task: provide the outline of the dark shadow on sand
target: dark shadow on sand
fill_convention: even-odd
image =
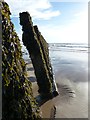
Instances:
[[[27,67],[27,71],[34,71],[34,68],[32,67],[28,68]]]
[[[44,94],[40,94],[35,97],[36,101],[37,102],[39,107],[48,101],[54,98],[59,95],[58,91],[52,91],[52,93],[46,95]]]
[[[36,82],[36,78],[31,76],[27,78],[32,82]]]
[[[43,97],[42,95],[39,95],[35,97],[36,101],[37,102],[39,107],[45,103],[49,100],[53,98],[52,96],[52,98],[48,97],[44,98]]]

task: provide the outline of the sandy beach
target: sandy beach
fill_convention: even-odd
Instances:
[[[40,113],[43,118],[53,118],[55,113],[54,114],[55,109],[54,111],[55,104],[53,100],[52,98],[52,100],[48,100],[47,102],[40,106]],[[33,66],[31,62],[29,61],[31,60],[27,60],[26,63],[27,72],[28,78],[32,83],[32,88],[34,97],[36,97],[38,94],[38,86],[36,80],[36,78],[34,72]]]
[[[75,68],[74,64],[67,64],[68,68],[64,67],[61,66],[57,73],[55,74],[57,86],[60,94],[56,97],[51,100],[50,100],[43,104],[40,108],[41,116],[44,118],[53,118],[55,114],[55,118],[88,118],[88,78],[87,71],[81,67],[79,66],[77,69],[77,65]],[[27,72],[29,80],[32,82],[32,85],[34,97],[36,97],[38,94],[38,88],[36,80],[32,63],[31,64],[30,60],[28,60],[26,61],[27,65]],[[64,68],[66,69],[63,69]]]

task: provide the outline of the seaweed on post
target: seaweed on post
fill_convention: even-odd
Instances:
[[[11,22],[10,15],[11,15],[9,7],[7,3],[6,2],[2,2],[2,11],[1,9],[2,17],[2,101],[3,99],[2,108],[2,120],[6,120],[17,119],[26,120],[28,119],[33,120],[40,119],[39,110],[39,109],[35,100],[33,96],[32,90],[32,86],[31,82],[27,79],[26,72],[25,67],[26,69],[25,63],[22,57],[21,47],[19,38],[18,37],[16,32],[15,32],[13,23]]]

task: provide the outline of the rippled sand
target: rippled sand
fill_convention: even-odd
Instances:
[[[60,94],[57,98],[53,99],[55,100],[55,106],[57,107],[56,118],[88,118],[88,84],[87,82],[83,83],[82,82],[78,83],[74,83],[70,84],[72,86],[67,85],[66,87],[64,84],[64,86],[60,84],[58,88],[60,92]]]
[[[78,72],[75,70],[73,72],[73,75],[71,71],[69,71],[69,73],[65,71],[62,71],[66,74],[61,74],[61,71],[56,74],[56,81],[57,85],[60,95],[56,97],[51,100],[50,100],[43,104],[40,108],[41,114],[43,118],[51,118],[49,117],[53,118],[55,113],[55,118],[88,118],[88,83],[85,71],[80,72],[76,73]],[[35,80],[35,77],[32,64],[30,63],[28,63],[27,66],[28,74],[28,78],[32,81],[32,85],[34,96],[37,96],[38,94],[37,89],[38,91],[38,87],[37,84]],[[69,74],[69,77],[67,77],[67,73]],[[74,78],[72,81],[73,76]],[[55,112],[56,110],[56,114]],[[62,77],[63,76],[65,77]]]

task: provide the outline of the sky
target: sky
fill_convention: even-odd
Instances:
[[[88,3],[86,0],[80,1],[74,0],[70,1],[64,0],[60,1],[62,0],[4,0],[9,4],[12,15],[11,14],[11,19],[15,26],[15,29],[21,40],[22,38],[22,28],[19,23],[20,23],[19,18],[19,13],[21,12],[28,11],[32,17],[33,23],[33,25],[37,25],[39,29],[39,30],[45,39],[48,43],[88,43]]]

